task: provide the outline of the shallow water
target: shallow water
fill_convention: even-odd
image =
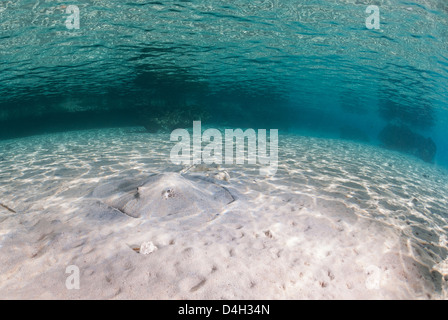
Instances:
[[[442,0],[407,1],[381,0],[375,2],[379,10],[378,29],[369,29],[366,23],[370,1],[335,0],[183,1],[121,1],[83,0],[67,3],[60,1],[0,1],[0,251],[3,255],[0,289],[3,297],[37,297],[40,293],[36,281],[53,288],[47,298],[114,297],[182,298],[260,298],[263,291],[270,298],[446,298],[448,275],[448,189],[448,140],[445,135],[448,121],[448,4]],[[201,120],[203,130],[217,128],[222,132],[229,128],[278,129],[278,161],[274,174],[264,175],[261,163],[196,166],[175,164],[170,154],[175,144],[168,134],[177,128],[187,128],[191,134],[194,120]],[[146,197],[117,205],[117,199],[127,199],[129,190],[144,186],[150,176],[169,172],[221,186],[236,199],[222,211],[217,210],[184,217],[171,210],[172,216],[159,220],[150,214],[134,221],[121,209],[135,202],[147,209]],[[69,263],[80,264],[92,286],[105,289],[103,281],[114,286],[103,292],[89,288],[78,295],[65,291],[63,274],[51,280],[27,269],[26,264],[38,271],[50,266],[56,274]],[[129,255],[128,248],[153,239],[159,248],[151,263]],[[241,276],[242,282],[220,295],[228,283],[222,266]],[[169,253],[180,257],[173,269],[158,270],[155,263],[168,259]],[[381,273],[381,284],[372,289],[367,275],[372,266]],[[143,281],[158,289],[150,292],[133,292],[131,287]],[[99,246],[118,254],[118,270],[111,271],[111,254],[100,251]],[[268,283],[261,284],[257,275],[264,274],[263,263],[272,270]],[[129,270],[127,287],[118,286],[120,269]],[[148,264],[159,271],[155,277],[142,278]],[[79,9],[79,29],[67,18]],[[213,271],[188,269],[192,262],[210,267]],[[246,266],[258,254],[258,265]],[[165,184],[179,186],[179,179]],[[208,250],[218,250],[208,257]]]

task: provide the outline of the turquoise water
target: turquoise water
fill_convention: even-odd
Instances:
[[[0,1],[0,135],[3,139],[46,132],[99,127],[146,125],[156,118],[170,119],[180,117],[184,126],[199,118],[209,126],[220,125],[260,128],[273,128],[308,135],[352,139],[385,146],[442,166],[448,166],[448,141],[446,137],[448,66],[448,4],[443,0],[409,1],[330,0],[286,1],[270,0],[248,1],[30,1]],[[368,29],[366,19],[371,15],[365,11],[369,5],[377,5],[379,10],[379,29]],[[70,29],[75,20],[68,19],[67,5],[75,5],[79,10],[79,29]],[[388,132],[379,138],[384,128],[395,129]]]
[[[444,0],[179,0],[175,1],[115,0],[0,0],[0,298],[215,299],[447,299],[448,295],[448,1]],[[257,155],[255,163],[244,162],[244,152],[228,163],[206,163],[206,147],[228,141],[220,134],[229,128],[255,129],[259,141],[248,138],[247,157]],[[175,141],[169,134],[179,128],[193,142],[192,155],[205,163],[176,163],[172,157]],[[78,266],[81,271],[81,290],[70,291],[66,284],[66,266]],[[195,133],[193,122],[201,120],[202,142],[211,142],[201,151],[201,128]],[[260,129],[269,129],[269,137],[260,141]],[[269,164],[264,162],[269,143]],[[144,248],[158,249],[146,255]]]

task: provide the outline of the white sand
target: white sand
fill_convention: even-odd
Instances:
[[[236,199],[215,216],[145,216],[135,219],[109,207],[105,196],[94,192],[97,188],[123,181],[140,183],[154,173],[179,172],[182,168],[169,163],[168,155],[172,146],[167,135],[150,135],[137,128],[84,131],[40,136],[0,142],[3,159],[0,163],[0,203],[17,213],[0,206],[0,298],[5,299],[130,299],[406,299],[448,299],[448,223],[448,176],[446,172],[412,158],[379,148],[342,141],[280,135],[279,140],[279,169],[274,178],[261,177],[256,166],[225,167],[230,176],[229,182],[216,180],[216,184],[229,190]],[[66,289],[66,266],[75,265],[80,269],[80,290]],[[143,242],[152,242],[158,249],[146,255],[137,252]],[[196,170],[195,175],[212,176],[221,169],[211,168],[210,171]]]

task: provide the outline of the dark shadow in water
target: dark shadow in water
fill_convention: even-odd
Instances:
[[[137,74],[132,87],[134,91],[133,98],[129,97],[135,107],[135,111],[138,117],[138,124],[144,126],[148,132],[153,133],[161,131],[171,131],[177,128],[185,128],[192,127],[193,121],[198,120],[204,121],[210,118],[210,113],[209,106],[204,103],[204,99],[208,89],[208,84],[204,82],[200,82],[196,79],[188,74],[186,70],[179,68],[168,74],[163,72],[151,70],[149,66],[141,66],[135,70]]]
[[[358,96],[356,92],[348,91],[347,90],[344,94],[340,95],[339,102],[342,110],[348,113],[353,114],[363,115],[368,113],[369,109],[367,104],[363,99]]]

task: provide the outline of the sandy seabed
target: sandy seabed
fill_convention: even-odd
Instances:
[[[180,175],[185,168],[169,163],[169,154],[173,144],[167,135],[151,135],[138,128],[92,130],[37,136],[0,142],[0,299],[444,299],[448,298],[448,175],[446,171],[407,156],[380,148],[346,141],[284,135],[279,136],[279,169],[274,177],[259,176],[259,167],[246,165],[195,167]],[[163,202],[158,203],[158,187],[170,181],[163,178],[144,192],[137,188],[162,173],[188,178],[182,186],[188,191],[190,181],[202,181],[215,188],[213,200],[225,199],[224,189],[231,194],[232,201],[221,201],[211,214],[163,214]],[[80,289],[68,290],[66,267],[76,265],[80,271]],[[139,252],[140,244],[151,241],[158,249],[146,255]],[[152,213],[151,206],[134,205],[140,198],[157,207]],[[230,177],[229,181],[218,179],[225,170]],[[184,198],[190,211],[196,204]],[[137,189],[143,196],[128,197]],[[128,202],[120,207],[121,198]]]

